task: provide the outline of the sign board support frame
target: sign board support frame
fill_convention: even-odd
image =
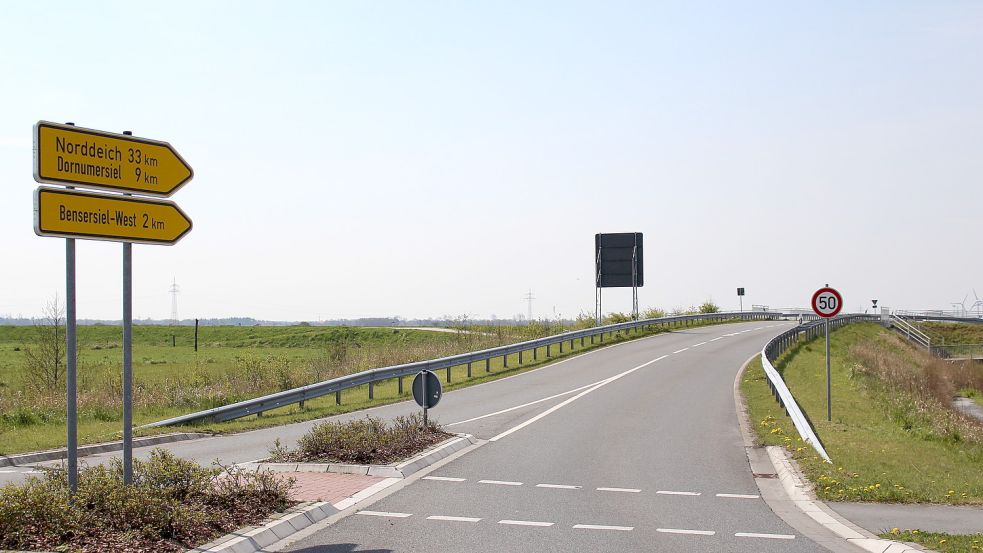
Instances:
[[[601,282],[601,253],[602,247],[598,245],[596,256],[596,266],[597,268],[595,276],[596,287],[595,302],[595,326],[602,326],[602,286],[600,286]]]
[[[830,349],[830,322],[828,318],[825,321],[825,344],[826,366],[826,382],[827,416],[827,421],[831,423],[831,372]]]

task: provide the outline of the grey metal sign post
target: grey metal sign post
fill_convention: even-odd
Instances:
[[[77,490],[77,386],[76,289],[76,256],[75,239],[66,239],[66,347],[67,357],[66,390],[67,425],[67,455],[68,477],[70,493],[74,495]]]
[[[825,319],[825,342],[826,364],[826,388],[827,410],[827,421],[831,421],[831,372],[830,351],[829,320],[839,314],[842,308],[843,302],[842,297],[839,292],[827,285],[814,293],[811,303],[813,309],[816,314]]]

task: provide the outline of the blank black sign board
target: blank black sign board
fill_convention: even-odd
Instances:
[[[416,375],[413,381],[412,388],[413,396],[418,405],[426,409],[433,408],[438,404],[442,394],[442,387],[439,378],[433,372],[427,371],[422,371]],[[424,378],[426,379],[426,397],[424,397],[424,392],[423,388]]]
[[[642,287],[644,282],[643,273],[643,246],[642,233],[608,233],[595,235],[596,286],[601,288],[612,287]],[[633,257],[635,262],[633,280]]]
[[[744,296],[745,294],[745,288],[741,287],[739,288],[737,288],[737,295],[740,296]]]

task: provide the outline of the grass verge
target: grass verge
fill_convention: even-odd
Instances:
[[[912,542],[928,547],[940,553],[978,553],[983,551],[983,534],[959,535],[954,535],[942,533],[923,532],[918,530],[908,530],[902,531],[896,528],[890,532],[881,534],[880,537],[897,541]]]
[[[259,522],[274,512],[281,511],[291,505],[288,495],[294,481],[275,478],[272,473],[248,471],[232,467],[206,468],[159,449],[146,461],[133,460],[133,485],[123,485],[121,463],[117,460],[110,466],[84,467],[79,474],[77,495],[70,498],[66,471],[62,469],[47,470],[43,477],[31,479],[23,485],[10,485],[0,488],[0,548],[37,551],[101,552],[105,551],[154,552],[184,551],[245,526]]]
[[[824,348],[820,340],[798,345],[780,359],[776,367],[811,421],[834,463],[824,463],[809,445],[802,442],[790,421],[770,394],[759,359],[750,364],[740,384],[760,444],[786,446],[814,486],[818,497],[824,500],[954,504],[983,504],[983,426],[951,410],[949,406],[933,398],[933,390],[946,390],[955,385],[947,375],[924,372],[945,370],[947,364],[938,365],[876,324],[853,324],[832,333],[832,421],[826,421],[826,388]]]
[[[376,464],[389,464],[407,459],[451,437],[437,423],[430,421],[424,426],[422,414],[414,414],[407,417],[397,417],[388,424],[380,419],[371,417],[345,422],[323,422],[315,425],[299,439],[296,450],[288,450],[277,441],[271,453],[270,461],[275,462]]]

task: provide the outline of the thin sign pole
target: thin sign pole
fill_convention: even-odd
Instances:
[[[69,487],[71,495],[76,494],[78,481],[77,440],[77,364],[76,311],[76,248],[74,239],[66,239],[66,354],[67,362],[66,385],[67,415],[67,458]]]
[[[828,422],[831,422],[831,379],[830,356],[830,342],[829,327],[830,323],[828,318],[825,321],[825,343],[827,384],[826,388],[827,402],[827,418]]]
[[[124,484],[132,484],[132,325],[132,243],[123,243],[123,250],[123,454]]]
[[[124,484],[132,484],[133,475],[132,458],[132,350],[132,244],[126,241],[123,245],[123,376],[123,476]],[[123,135],[132,135],[132,131],[124,131]]]
[[[428,425],[428,413],[427,407],[428,403],[427,390],[427,375],[425,372],[421,374],[422,386],[423,408],[423,414],[424,430]]]

